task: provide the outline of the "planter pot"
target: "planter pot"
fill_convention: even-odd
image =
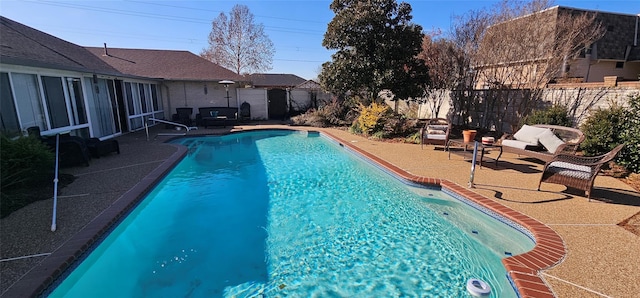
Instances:
[[[465,143],[470,143],[474,141],[477,131],[475,130],[463,130],[463,138]]]

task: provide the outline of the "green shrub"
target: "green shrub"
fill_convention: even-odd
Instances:
[[[601,108],[592,112],[581,127],[581,129],[585,135],[585,139],[580,146],[585,155],[590,156],[603,154],[609,151],[622,141],[620,138],[619,130],[622,126],[625,117],[624,112],[624,108],[618,105],[614,105],[606,109]]]
[[[622,129],[619,131],[621,136],[620,138],[625,144],[625,146],[615,161],[623,166],[628,170],[635,173],[640,173],[640,93],[637,93],[628,97],[628,107],[626,110]]]
[[[540,110],[535,110],[529,115],[522,119],[520,126],[524,124],[530,125],[539,124],[558,125],[560,126],[573,127],[573,123],[568,114],[568,110],[566,107],[559,105],[554,105],[546,109]]]
[[[19,137],[16,139],[10,139],[4,135],[0,135],[0,183],[1,187],[0,196],[0,218],[7,216],[12,212],[37,200],[42,199],[42,197],[35,198],[30,194],[40,190],[46,185],[50,184],[53,178],[54,166],[54,154],[39,140],[34,137]]]
[[[625,146],[617,157],[615,161],[630,171],[636,173],[640,173],[640,137],[637,136],[640,134],[640,94],[636,94],[629,97],[627,107],[614,104],[610,107],[606,109],[599,109],[593,112],[586,120],[581,129],[585,135],[585,140],[580,146],[586,156],[591,156],[598,155],[606,153],[619,144],[625,143]]]
[[[312,109],[306,112],[306,113],[295,116],[291,118],[292,125],[304,126],[321,127],[326,127],[330,126],[329,120],[316,110]]]
[[[405,143],[407,143],[420,144],[421,140],[421,136],[420,131],[419,131],[411,133],[409,136],[408,135],[405,139]]]
[[[344,126],[349,125],[354,120],[353,116],[351,116],[352,108],[347,102],[340,102],[336,100],[333,100],[321,106],[317,109],[309,109],[306,113],[295,116],[291,118],[293,125],[301,125],[317,127]]]
[[[381,130],[373,133],[370,138],[374,140],[381,140],[385,139],[389,137],[387,133],[383,130]]]
[[[0,183],[2,186],[2,191],[23,187],[28,187],[35,186],[44,179],[48,178],[54,170],[54,155],[45,144],[36,138],[32,137],[22,137],[12,140],[3,135],[0,138],[0,170]]]
[[[360,128],[360,127],[356,121],[354,121],[349,128],[349,130],[348,130],[350,133],[359,135],[363,134],[363,133]]]
[[[416,119],[408,119],[403,115],[392,113],[387,119],[383,128],[385,138],[393,138],[398,137],[405,138],[410,135],[416,133],[418,129],[416,127],[418,120]]]

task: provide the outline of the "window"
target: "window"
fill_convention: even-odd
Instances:
[[[138,85],[127,82],[126,84],[125,82],[125,94],[127,102],[128,111],[129,115],[134,115],[142,113],[139,107],[139,100]]]
[[[158,96],[155,83],[152,85],[151,86],[151,93],[153,105],[153,110],[156,111],[161,110],[160,106],[158,102]]]
[[[623,69],[624,67],[624,62],[620,61],[618,62],[616,62],[615,68],[618,69]]]
[[[163,117],[161,101],[159,97],[157,85],[146,83],[137,83],[125,82],[124,87],[125,101],[126,99],[128,110],[129,126],[130,130],[134,130],[142,128],[149,117]]]
[[[70,126],[69,118],[61,77],[53,77],[43,76],[42,81],[47,109],[50,121],[51,128],[58,128],[68,126]]]
[[[8,73],[1,72],[0,75],[0,107],[1,105],[0,114],[1,125],[2,132],[10,136],[20,134],[21,130],[17,115],[16,108],[14,104]]]
[[[67,86],[68,94],[70,101],[72,109],[72,120],[74,125],[87,124],[87,116],[82,89],[81,83],[80,79],[76,78],[67,78]]]
[[[140,94],[140,98],[141,108],[143,113],[150,112],[147,107],[148,107],[148,102],[147,102],[149,97],[147,92],[148,84],[144,84],[140,83],[138,86]]]
[[[82,88],[81,78],[49,76],[42,76],[41,79],[48,119],[49,129],[69,128],[75,131],[82,128],[77,126],[88,127],[88,122],[87,111],[85,104]]]
[[[34,126],[38,126],[42,131],[50,129],[49,128],[45,121],[45,113],[40,95],[39,86],[36,75],[32,74],[11,73],[11,80],[15,97],[21,99],[16,101],[18,116],[21,122],[22,127],[26,128]]]

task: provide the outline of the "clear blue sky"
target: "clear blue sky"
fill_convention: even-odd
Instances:
[[[211,21],[223,12],[227,15],[235,3],[247,5],[255,18],[255,22],[264,24],[266,33],[273,42],[276,50],[271,73],[292,73],[307,79],[316,79],[322,63],[330,60],[331,52],[322,47],[322,40],[328,24],[334,15],[329,8],[331,1],[306,0],[288,1],[163,1],[154,0],[106,1],[84,0],[66,1],[56,0],[44,1],[0,0],[0,15],[81,46],[102,47],[105,42],[109,47],[184,50],[197,54],[208,45],[207,38],[211,30]],[[414,21],[428,31],[437,28],[447,31],[450,27],[452,17],[462,15],[471,10],[489,8],[499,1],[491,0],[404,0],[412,5]],[[556,0],[554,4],[579,8],[630,14],[640,14],[640,0]]]

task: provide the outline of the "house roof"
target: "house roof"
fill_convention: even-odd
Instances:
[[[297,84],[296,88],[305,89],[320,89],[321,87],[321,85],[315,81],[313,80],[308,80],[298,85]]]
[[[144,77],[171,80],[196,81],[208,81],[231,80],[242,81],[243,77],[229,70],[207,60],[188,51],[168,50],[138,49],[110,48],[106,47],[86,47],[86,49],[116,69],[123,73],[131,74]]]
[[[595,42],[597,49],[596,58],[599,59],[623,61],[640,61],[640,45],[637,44],[637,40],[640,39],[640,31],[638,27],[638,16],[625,14],[602,12],[596,13],[596,20],[601,22],[606,31],[602,38]],[[560,7],[560,9],[581,11],[582,10],[572,8]]]
[[[500,25],[510,22],[529,22],[533,15],[543,15],[536,21],[540,22],[539,26],[555,26],[556,20],[560,14],[567,13],[571,15],[575,15],[587,12],[591,13],[595,13],[595,18],[606,31],[603,37],[595,42],[596,50],[593,59],[604,60],[631,61],[640,61],[640,46],[636,42],[640,37],[640,30],[638,30],[638,16],[635,15],[609,12],[591,10],[562,6],[555,6],[533,14],[516,18],[491,27],[489,29],[499,28]],[[538,40],[537,44],[543,46],[544,42]],[[541,54],[541,51],[536,52]]]
[[[112,75],[123,75],[115,69],[82,47],[14,21],[5,17],[0,16],[0,61],[7,64],[86,72],[91,72]]]
[[[298,76],[291,74],[252,74],[246,76],[252,83],[254,87],[285,87],[293,87],[301,84],[308,81]]]

